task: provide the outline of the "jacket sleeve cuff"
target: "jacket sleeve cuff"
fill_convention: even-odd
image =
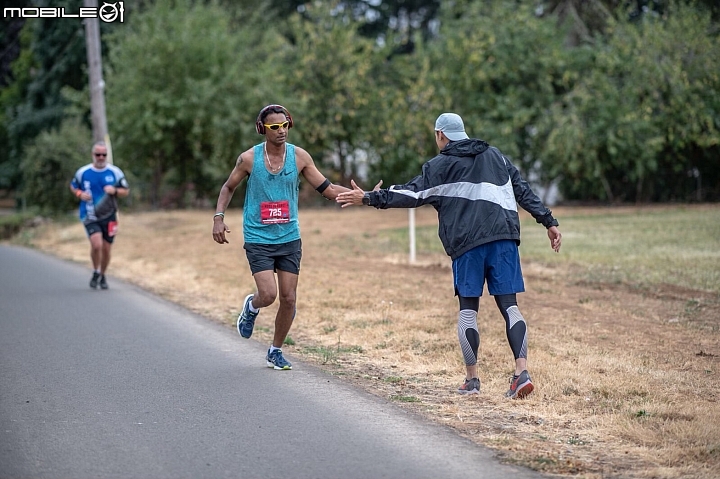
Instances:
[[[537,222],[540,223],[547,229],[554,226],[556,227],[559,226],[559,222],[553,217],[551,213],[536,219]]]
[[[377,207],[378,203],[378,198],[376,192],[372,191],[364,193],[366,194],[363,200],[363,204],[367,206],[370,206]]]

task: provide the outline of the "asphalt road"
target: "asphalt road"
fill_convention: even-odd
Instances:
[[[290,356],[294,370],[277,372],[265,366],[265,345],[238,337],[236,332],[110,277],[110,291],[89,290],[89,267],[68,263],[29,249],[0,245],[0,478],[306,478],[540,478],[532,471],[497,463],[491,452],[457,436],[449,429],[429,423],[380,398],[369,395]]]

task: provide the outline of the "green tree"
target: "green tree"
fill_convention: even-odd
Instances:
[[[22,158],[24,145],[43,131],[58,127],[64,118],[65,102],[61,94],[61,88],[67,84],[79,88],[87,81],[82,67],[86,61],[83,25],[81,21],[73,20],[60,21],[50,18],[25,19],[19,35],[20,51],[10,65],[11,75],[3,79],[7,84],[0,95],[0,157],[2,164],[0,168],[0,183],[2,187],[17,188],[22,177],[19,168]],[[40,7],[53,7],[62,6],[69,10],[78,9],[82,4],[82,0],[70,0],[63,2],[56,0],[47,0],[36,2],[13,2],[25,7],[32,3]],[[11,28],[12,21],[6,28]],[[17,51],[9,48],[8,52]]]
[[[720,110],[718,106],[718,71],[720,67],[720,47],[716,37],[711,36],[709,16],[696,9],[678,4],[663,17],[646,17],[637,24],[626,20],[612,24],[605,39],[598,39],[592,64],[573,91],[552,108],[544,127],[549,131],[545,158],[547,167],[563,178],[563,188],[569,198],[588,199],[602,198],[611,201],[635,201],[689,199],[688,175],[701,175],[718,184],[718,165],[711,155],[720,143]]]
[[[374,55],[373,42],[357,35],[358,23],[339,15],[333,15],[331,10],[321,6],[307,11],[308,20],[296,15],[290,16],[287,34],[291,41],[291,45],[277,62],[285,66],[277,72],[287,87],[286,104],[291,111],[300,112],[297,121],[298,132],[305,148],[320,164],[333,167],[338,175],[334,180],[342,184],[347,184],[347,179],[356,174],[356,158],[360,150],[365,148],[365,120],[370,108],[370,100],[374,94],[374,79],[370,76]]]
[[[484,139],[512,158],[516,165],[527,173],[535,169],[543,151],[543,138],[539,134],[539,126],[551,105],[571,89],[580,76],[578,61],[572,50],[564,45],[565,32],[558,29],[556,20],[537,16],[533,5],[516,3],[496,2],[469,2],[463,8],[464,15],[458,17],[452,5],[444,11],[438,40],[427,47],[431,58],[432,83],[445,111],[456,111],[465,119],[467,131],[473,136]]]
[[[21,104],[26,93],[26,89],[31,79],[31,73],[34,67],[34,60],[30,46],[33,32],[29,28],[23,30],[21,26],[16,38],[18,57],[14,59],[8,67],[10,71],[7,76],[3,79],[5,84],[0,92],[0,188],[15,189],[20,184],[21,176],[19,165],[21,160],[20,147],[23,140],[16,135],[10,136],[11,122],[15,114],[15,109]],[[22,44],[26,48],[21,48]]]
[[[439,11],[441,2],[437,0],[356,0],[345,1],[331,0],[310,2],[306,0],[269,0],[270,12],[284,19],[298,13],[307,19],[311,19],[313,10],[317,7],[332,8],[332,12],[335,17],[342,16],[344,19],[359,23],[357,32],[365,38],[384,41],[391,47],[389,53],[412,53],[415,47],[417,34],[426,40],[433,35],[433,24]]]
[[[420,173],[423,164],[438,153],[433,134],[434,121],[437,115],[442,112],[443,99],[438,96],[436,86],[432,84],[432,76],[430,60],[424,49],[424,42],[420,38],[416,42],[417,47],[412,54],[395,56],[388,60],[375,61],[373,76],[376,80],[376,89],[367,118],[368,136],[371,146],[368,150],[371,154],[369,187],[382,178],[386,186],[406,182]]]
[[[251,135],[260,98],[268,97],[267,92],[283,87],[275,79],[268,61],[269,53],[283,46],[280,37],[259,21],[260,16],[249,16],[234,30],[226,11],[214,2],[205,3],[186,1],[158,0],[155,4],[135,16],[131,23],[110,38],[110,56],[106,77],[109,128],[113,135],[114,156],[119,165],[135,171],[140,180],[149,183],[149,194],[144,197],[155,206],[160,206],[164,185],[177,193],[166,197],[170,204],[184,204],[188,192],[204,197],[215,194]]]
[[[21,165],[24,186],[22,192],[28,203],[39,208],[42,212],[54,214],[67,212],[77,205],[77,200],[69,191],[70,182],[77,169],[91,161],[92,133],[80,119],[70,118],[63,122],[58,129],[51,131],[44,131],[28,143]]]
[[[638,79],[652,94],[653,120],[663,139],[662,149],[656,160],[658,164],[658,174],[638,199],[659,201],[676,200],[705,200],[720,197],[720,38],[718,34],[718,25],[713,23],[709,11],[679,3],[670,5],[666,17],[647,20],[642,24],[640,41],[644,49],[644,64],[640,71],[644,74]]]

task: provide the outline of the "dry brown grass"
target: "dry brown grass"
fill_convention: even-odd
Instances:
[[[385,250],[377,232],[406,224],[408,214],[403,210],[376,211],[370,208],[301,210],[304,253],[299,289],[297,319],[290,334],[295,344],[284,348],[291,357],[301,358],[436,422],[448,425],[472,440],[494,448],[507,461],[518,462],[549,473],[581,477],[720,478],[720,418],[718,373],[720,308],[716,294],[667,286],[643,291],[620,284],[576,283],[571,266],[523,262],[527,292],[519,296],[520,307],[529,325],[530,352],[529,363],[537,391],[523,402],[503,399],[513,365],[501,315],[485,295],[480,310],[482,394],[467,398],[454,392],[465,372],[456,337],[457,302],[453,295],[450,260],[442,255],[420,257],[417,265],[408,265],[406,255]],[[243,299],[255,287],[242,248],[241,211],[229,211],[226,221],[231,226],[230,245],[217,245],[211,239],[211,214],[204,210],[123,214],[109,273],[159,294],[206,317],[232,327]],[[88,247],[81,224],[46,226],[32,241],[38,248],[88,265]],[[269,344],[275,310],[272,306],[260,314],[254,339]],[[417,210],[417,225],[437,224],[433,209]],[[687,316],[687,301],[702,301],[703,307]]]

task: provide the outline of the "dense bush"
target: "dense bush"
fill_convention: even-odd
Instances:
[[[80,121],[72,119],[64,121],[58,130],[54,131],[43,132],[27,146],[21,167],[24,181],[24,188],[22,192],[26,200],[27,204],[39,207],[42,213],[62,213],[70,210],[77,206],[77,199],[70,193],[69,186],[73,176],[79,167],[91,162],[92,134]]]
[[[399,25],[374,38],[365,37],[364,19],[342,2],[314,1],[278,21],[264,10],[268,2],[258,2],[250,10],[214,1],[154,0],[132,10],[132,21],[104,36],[108,124],[118,164],[137,183],[136,198],[157,207],[211,204],[240,153],[263,139],[253,131],[256,113],[268,103],[282,103],[293,113],[294,125],[288,140],[309,151],[327,177],[345,185],[352,176],[370,187],[381,178],[388,185],[409,180],[436,151],[432,131],[434,119],[442,112],[454,111],[465,117],[468,133],[502,149],[529,178],[546,186],[554,183],[569,201],[720,201],[720,40],[716,18],[696,4],[669,1],[635,12],[609,6],[601,19],[574,18],[572,26],[554,9],[523,2],[509,4],[500,0],[443,2],[433,21],[433,30],[413,38]],[[46,151],[43,145],[49,141],[68,148],[71,136],[47,132],[25,150],[21,169],[27,203],[54,209],[64,209],[72,201],[45,185],[66,182],[72,155]],[[34,91],[38,105],[49,102],[41,93],[58,90],[32,88],[37,65],[45,60],[45,74],[52,76],[52,65],[37,38],[27,45],[13,67],[19,83],[0,92],[0,107],[15,104]],[[10,182],[17,168],[0,163],[0,184]],[[75,102],[73,115],[87,117],[89,103]],[[76,139],[87,150],[90,134]],[[66,32],[48,27],[54,39]],[[3,119],[0,115],[0,152],[3,141]],[[75,99],[89,96],[75,87]],[[243,196],[237,193],[233,205],[238,206]]]

